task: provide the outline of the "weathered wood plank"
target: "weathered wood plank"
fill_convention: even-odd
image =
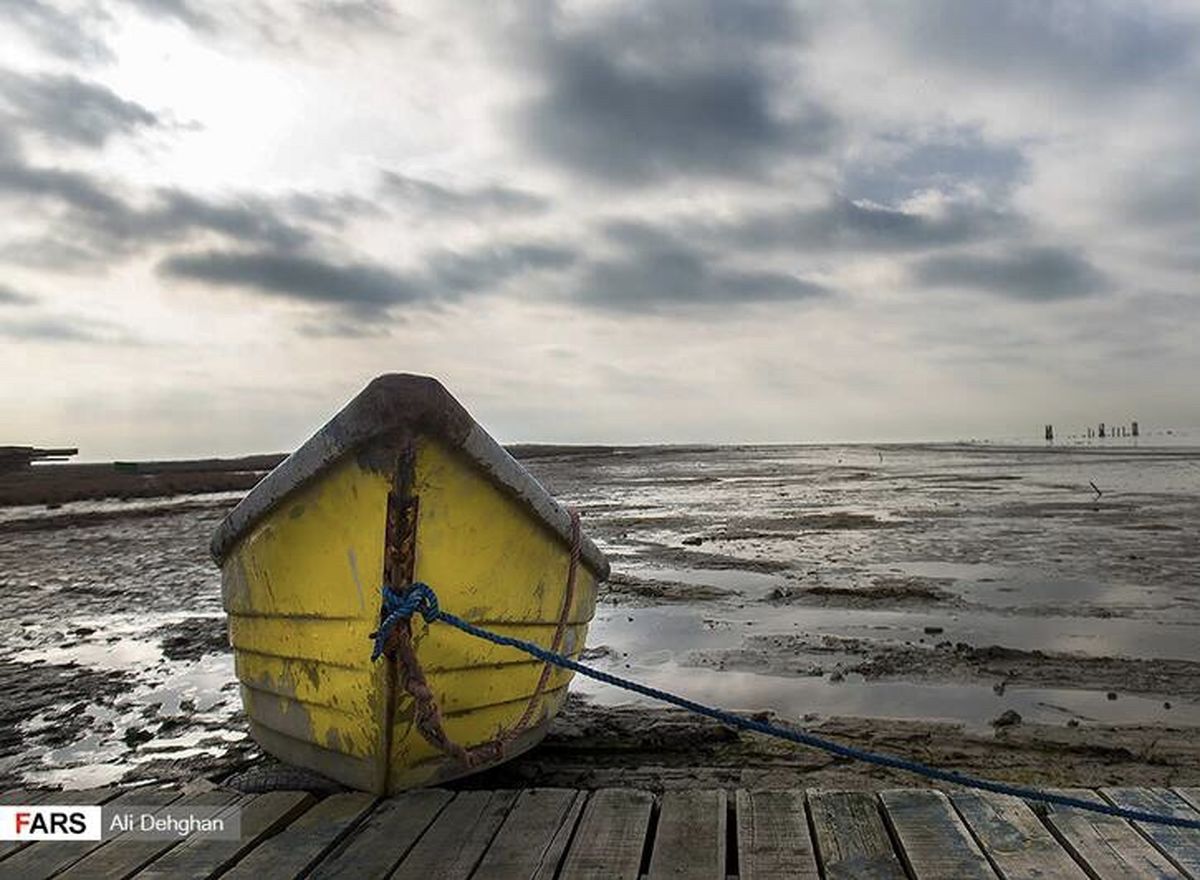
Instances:
[[[0,862],[0,877],[4,880],[43,880],[71,866],[109,842],[108,841],[42,842],[29,845]],[[129,791],[114,797],[116,792],[110,789],[81,792],[52,792],[46,803],[108,804],[112,806],[162,806],[178,800],[182,794],[177,791]]]
[[[1178,787],[1173,789],[1174,793],[1186,801],[1195,809],[1200,811],[1200,787]]]
[[[454,795],[444,789],[427,789],[404,793],[381,802],[355,831],[340,842],[323,858],[311,875],[315,878],[347,877],[352,878],[384,878],[395,868]]]
[[[510,810],[517,797],[516,791],[467,791],[458,793],[444,809],[400,864],[396,876],[418,878],[435,877],[439,880],[463,880],[470,876]]]
[[[807,799],[814,832],[818,859],[827,880],[906,880],[906,874],[894,849],[874,795],[866,792],[813,790],[808,793]]]
[[[16,789],[7,791],[0,795],[0,805],[7,806],[31,806],[45,801],[50,793],[45,791],[24,789]],[[0,861],[30,844],[18,841],[0,841]]]
[[[1188,829],[1147,822],[1135,822],[1135,827],[1178,867],[1191,877],[1200,879],[1200,829]],[[1186,800],[1166,789],[1155,789],[1122,787],[1102,788],[1100,793],[1113,804],[1120,807],[1164,814],[1177,818],[1200,820],[1200,814],[1195,811]]]
[[[261,880],[266,877],[293,877],[307,871],[344,837],[349,834],[376,803],[375,796],[359,792],[333,794],[306,811],[275,835],[266,839],[237,863],[230,872],[222,876],[223,880]]]
[[[230,810],[241,809],[240,838],[236,840],[198,839],[188,840],[157,859],[136,876],[141,880],[180,880],[210,878],[226,870],[263,840],[290,822],[317,801],[311,794],[299,791],[277,791],[256,795],[247,795],[230,805]]]
[[[727,802],[724,790],[689,789],[665,792],[661,799],[657,829],[649,869],[650,880],[669,877],[680,877],[715,880],[724,880],[726,873]]]
[[[584,793],[565,789],[532,789],[523,791],[480,862],[476,875],[491,880],[529,880],[554,876],[570,835],[586,797]]]
[[[1045,819],[1060,841],[1076,860],[1083,864],[1092,876],[1104,880],[1179,880],[1185,876],[1176,868],[1128,823],[1118,818],[1070,807],[1049,806]],[[1089,800],[1101,801],[1100,797],[1087,789],[1050,789],[1053,793]]]
[[[654,801],[653,795],[647,792],[629,789],[603,789],[592,794],[587,802],[560,876],[560,880],[636,880],[640,869],[642,855]]]
[[[808,828],[803,790],[776,790],[754,791],[739,790],[736,794],[736,815],[739,877],[743,880],[817,880],[819,874]]]
[[[140,840],[131,838],[128,834],[120,834],[74,864],[60,876],[69,880],[104,878],[122,878],[130,876],[181,842],[177,839],[157,840]],[[213,790],[180,798],[172,806],[221,806],[235,802],[238,796],[235,792],[224,790]]]
[[[573,839],[585,805],[588,799],[588,792],[579,791],[562,824],[553,839],[543,858],[543,863],[535,876],[535,880],[555,880],[559,875],[559,866],[563,863],[568,847]]]
[[[994,880],[996,874],[943,792],[930,789],[893,789],[880,792],[886,819],[900,844],[902,858],[913,876],[919,880]]]
[[[951,801],[1004,880],[1032,880],[1036,878],[1052,878],[1066,880],[1086,880],[1086,873],[1061,846],[1026,803],[1018,798],[977,791],[961,791],[950,794]]]

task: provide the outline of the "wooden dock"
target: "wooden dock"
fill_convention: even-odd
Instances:
[[[143,790],[52,793],[13,791],[0,795],[0,804],[46,803],[227,806],[241,808],[242,840],[138,841],[118,837],[104,842],[0,844],[0,878],[269,878],[282,877],[413,878],[417,880],[633,878],[705,878],[711,880],[782,878],[899,878],[963,880],[974,878],[1200,878],[1200,831],[1142,824],[1068,808],[1033,809],[1022,800],[973,792],[899,788],[880,792],[813,790],[676,790],[657,795],[634,789],[453,791],[427,788],[384,800],[362,793],[340,793],[320,799],[296,790],[247,795],[219,788],[192,794]],[[1070,790],[1072,795],[1200,819],[1200,788]]]

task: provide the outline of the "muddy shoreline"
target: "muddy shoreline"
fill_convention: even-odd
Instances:
[[[759,712],[842,741],[1011,781],[1061,785],[1196,785],[1200,776],[1200,452],[1025,450],[946,447],[538,448],[516,450],[537,478],[582,513],[586,528],[613,560],[613,579],[599,597],[588,660],[602,668],[742,712]],[[10,697],[0,711],[0,785],[176,784],[199,775],[219,782],[271,775],[273,764],[247,736],[225,637],[217,573],[207,556],[208,536],[241,494],[237,491],[0,507],[0,585],[8,609],[0,621],[0,685]],[[461,782],[461,786],[610,785],[886,786],[914,780],[646,706],[581,680],[543,745],[499,768]]]

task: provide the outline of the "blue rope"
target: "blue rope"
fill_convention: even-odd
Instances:
[[[388,636],[401,620],[408,619],[419,610],[428,622],[438,619],[439,612],[437,598],[433,590],[423,583],[415,583],[403,591],[398,591],[386,583],[382,589],[384,618],[377,631],[369,635],[375,642],[370,660],[375,661],[384,653]]]
[[[428,623],[441,621],[471,635],[498,645],[514,648],[543,661],[613,686],[682,708],[734,728],[747,730],[825,751],[846,758],[912,773],[931,779],[985,791],[1139,821],[1200,830],[1200,819],[1189,819],[1121,807],[970,776],[890,755],[872,752],[846,745],[811,734],[744,717],[598,670],[527,641],[499,634],[477,626],[439,608],[436,595],[428,585],[418,582],[401,592],[387,585],[383,589],[385,618],[378,632],[371,634],[375,641],[374,659],[382,653],[382,645],[395,622],[419,612]]]

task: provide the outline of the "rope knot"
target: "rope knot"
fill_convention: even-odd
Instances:
[[[432,588],[421,582],[414,582],[406,588],[398,590],[390,585],[385,584],[382,589],[382,607],[381,612],[384,616],[378,630],[369,635],[375,642],[371,658],[374,662],[384,653],[388,639],[395,627],[402,621],[410,620],[417,612],[429,623],[436,621],[440,615],[437,597]]]

